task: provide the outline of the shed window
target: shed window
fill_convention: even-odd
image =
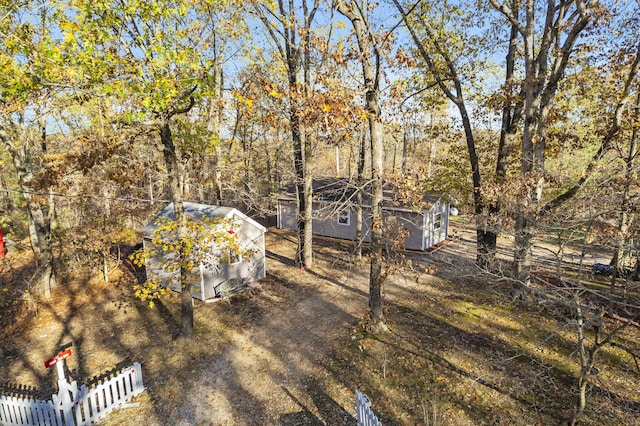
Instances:
[[[350,212],[348,209],[344,209],[339,212],[338,217],[338,224],[345,225],[350,225]]]
[[[228,230],[229,234],[234,235],[239,231],[242,225],[241,221],[236,219],[235,216],[234,216],[230,223],[230,229]]]
[[[441,228],[441,221],[442,217],[441,213],[439,213],[434,216],[434,230],[437,230]]]
[[[242,257],[238,252],[231,250],[228,255],[228,261],[229,265],[234,265],[239,263],[242,261]]]

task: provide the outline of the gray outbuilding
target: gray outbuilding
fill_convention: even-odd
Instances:
[[[367,185],[363,190],[351,180],[343,178],[323,178],[313,180],[313,234],[356,241],[357,192],[362,190],[363,198],[362,204],[363,216],[363,241],[370,242],[371,217],[371,199]],[[385,184],[383,192],[384,196],[383,207],[383,220],[387,223],[394,221],[409,232],[404,242],[404,247],[408,249],[424,251],[442,242],[448,237],[449,215],[449,203],[442,197],[435,194],[424,194],[417,207],[412,206],[410,202],[403,202],[397,195],[397,190],[392,184]],[[292,186],[277,197],[277,228],[282,229],[297,230],[297,213],[294,187]]]
[[[257,281],[266,276],[265,257],[265,238],[266,228],[235,208],[185,202],[184,207],[188,220],[196,221],[208,218],[214,222],[224,218],[233,228],[225,232],[232,233],[243,253],[249,253],[246,257],[235,253],[225,253],[221,256],[215,247],[210,248],[211,254],[190,272],[194,282],[192,293],[193,297],[205,301],[221,300],[238,291],[258,286]],[[156,278],[163,287],[170,287],[173,291],[181,292],[181,286],[177,279],[178,272],[166,272],[163,265],[175,257],[175,254],[164,252],[160,251],[147,259],[146,266],[147,279]],[[152,252],[154,233],[162,220],[175,220],[174,206],[171,202],[144,228],[144,238],[143,243],[145,251]]]

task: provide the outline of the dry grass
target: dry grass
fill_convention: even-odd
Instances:
[[[315,270],[306,273],[291,266],[295,244],[292,235],[275,230],[268,234],[268,274],[261,291],[237,296],[229,303],[196,305],[196,338],[190,343],[174,340],[179,319],[178,298],[172,294],[153,310],[131,299],[133,275],[124,268],[108,284],[97,279],[69,278],[51,300],[3,306],[0,383],[8,381],[52,389],[54,376],[41,365],[63,343],[74,342],[69,367],[80,380],[100,373],[125,360],[142,362],[146,391],[138,401],[141,405],[114,413],[106,424],[185,425],[354,424],[354,387],[368,394],[384,425],[557,424],[570,416],[577,368],[572,331],[537,307],[514,303],[501,283],[481,278],[465,256],[472,247],[465,239],[450,243],[430,255],[410,254],[419,271],[394,275],[386,285],[387,311],[391,333],[372,337],[360,327],[367,310],[368,268],[352,266],[348,258],[349,244],[318,238]],[[638,424],[640,397],[637,387],[640,374],[629,354],[616,347],[604,351],[599,375],[593,380],[583,424]],[[12,273],[5,267],[0,275],[8,297],[20,294],[29,277],[28,256],[11,253]],[[637,328],[631,328],[619,341],[621,346],[639,348],[640,338]]]

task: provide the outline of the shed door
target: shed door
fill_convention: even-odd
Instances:
[[[278,200],[278,226],[280,229],[295,230],[297,229],[297,216],[296,205],[295,201],[285,200]]]
[[[437,244],[446,239],[447,219],[440,209],[439,210],[431,211],[426,222],[424,235],[425,243],[425,250]]]

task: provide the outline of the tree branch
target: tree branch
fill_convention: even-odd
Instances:
[[[176,105],[174,108],[170,108],[167,110],[165,118],[169,119],[175,115],[183,114],[191,110],[195,104],[195,99],[193,95],[198,86],[196,84],[190,89],[184,92],[178,96],[172,104]],[[180,106],[178,104],[182,102],[188,98],[190,102],[186,105]]]
[[[445,78],[441,76],[436,67],[435,62],[417,35],[413,26],[409,23],[408,16],[420,2],[416,3],[409,11],[406,12],[398,0],[393,0],[407,27],[412,37],[417,48],[433,74],[436,81],[443,92],[449,99],[457,105],[460,105],[462,101],[460,93],[455,94],[443,83],[451,78],[452,82],[457,80],[457,74],[449,57],[440,47],[436,40],[434,35],[429,26],[425,24],[425,30],[428,36],[432,39],[437,52],[442,56],[451,74],[450,78]]]
[[[628,73],[621,98],[616,107],[613,117],[613,121],[603,137],[598,151],[593,155],[584,174],[572,187],[549,202],[541,208],[539,216],[543,217],[551,211],[570,199],[580,190],[595,171],[598,162],[609,149],[612,142],[621,127],[622,116],[625,107],[628,102],[632,85],[635,81],[638,75],[640,67],[640,42],[636,47],[636,55]]]
[[[524,38],[526,32],[524,28],[513,13],[513,11],[509,10],[505,5],[500,3],[496,0],[490,0],[490,4],[497,10],[504,15],[507,19],[517,30]]]

